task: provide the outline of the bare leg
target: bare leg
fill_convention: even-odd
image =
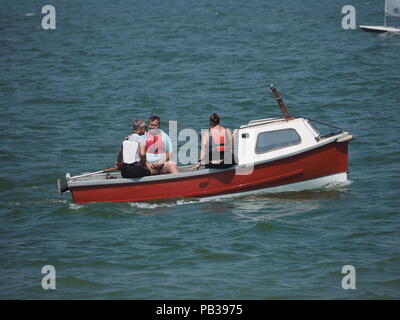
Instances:
[[[147,170],[148,168],[152,176],[153,175],[158,175],[160,173],[158,169],[157,171],[157,168],[152,168],[149,164],[147,161],[146,164]]]
[[[161,174],[166,174],[179,173],[179,171],[176,163],[175,163],[171,161],[167,161],[162,167],[160,171]]]

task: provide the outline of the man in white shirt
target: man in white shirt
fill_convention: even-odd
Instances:
[[[146,122],[143,120],[134,120],[133,125],[133,133],[125,138],[122,144],[119,154],[118,154],[116,166],[120,168],[122,177],[127,178],[138,178],[150,175],[150,170],[146,168],[146,137],[145,133],[146,129]]]

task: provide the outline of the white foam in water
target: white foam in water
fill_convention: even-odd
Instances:
[[[51,203],[54,203],[59,204],[57,203],[66,204],[70,204],[70,201],[69,201],[65,199],[49,199],[50,204]]]
[[[226,202],[226,198],[242,197],[245,195],[238,193],[234,194],[232,194],[216,196],[213,196],[201,198],[192,198],[191,200],[187,199],[181,199],[173,201],[167,202],[154,203],[148,202],[129,202],[129,206],[144,209],[153,209],[163,207],[172,207],[182,205],[201,203],[210,202]]]
[[[36,14],[34,13],[26,13],[25,16],[33,16]]]
[[[342,190],[351,185],[354,182],[351,180],[345,180],[347,181],[333,182],[332,182],[328,184],[321,189],[325,190],[327,189],[332,190]]]
[[[198,198],[195,200],[189,200],[181,199],[171,202],[152,203],[150,202],[129,202],[129,206],[142,209],[152,209],[164,207],[171,207],[196,203],[217,202],[225,202],[229,199],[232,199],[240,197],[247,197],[263,195],[267,195],[272,193],[267,189],[261,191],[257,190],[251,192],[241,193],[236,193],[221,195],[211,196],[202,198]],[[331,183],[319,188],[313,189],[314,190],[319,190],[323,191],[332,190],[342,190],[346,187],[350,185],[353,181],[347,180],[348,181],[341,182]],[[304,191],[305,190],[299,191],[290,191],[293,193]]]
[[[79,204],[71,203],[69,203],[69,209],[72,210],[79,210],[83,208],[84,208],[84,206]]]
[[[202,202],[200,198],[198,201],[180,199],[173,202],[156,203],[144,202],[129,202],[129,206],[142,209],[153,209],[163,207],[172,207],[180,205],[184,205],[189,204]]]

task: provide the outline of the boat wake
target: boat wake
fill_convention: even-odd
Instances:
[[[80,204],[70,203],[69,204],[69,209],[72,210],[79,210],[84,208],[85,206]]]
[[[192,204],[202,202],[203,199],[177,199],[173,200],[158,202],[128,202],[129,206],[133,208],[146,209],[153,209],[165,207],[173,207],[183,205]]]
[[[129,207],[150,210],[160,208],[165,208],[186,205],[214,202],[226,202],[230,199],[234,199],[241,198],[245,201],[264,201],[281,199],[298,200],[315,200],[323,198],[338,198],[338,192],[346,191],[348,187],[352,184],[352,180],[346,180],[346,181],[330,183],[318,189],[300,191],[284,192],[270,192],[266,190],[263,192],[254,192],[254,194],[246,194],[240,193],[207,197],[203,198],[196,198],[161,200],[157,202],[128,202]],[[247,202],[247,206],[250,204]]]

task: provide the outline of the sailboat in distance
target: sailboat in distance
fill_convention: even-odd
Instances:
[[[384,26],[367,26],[361,25],[360,28],[367,32],[381,33],[385,33],[386,32],[400,34],[400,28],[393,27],[387,26],[387,17],[393,17],[400,18],[400,0],[385,0],[384,21]]]

